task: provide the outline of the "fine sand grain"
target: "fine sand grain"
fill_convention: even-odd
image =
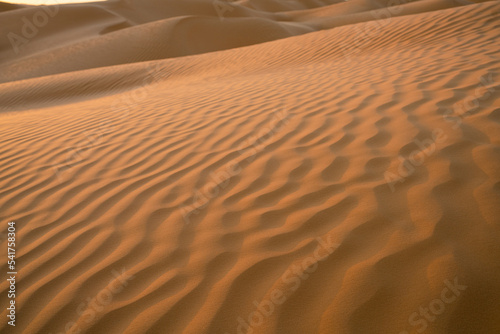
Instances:
[[[37,7],[0,4],[0,217],[2,273],[7,273],[7,221],[17,222],[16,327],[7,325],[9,282],[0,283],[0,333],[185,334],[498,334],[500,325],[500,1],[474,3],[463,0],[385,1],[253,0],[230,2],[206,0],[126,0],[98,3]],[[48,23],[39,22],[31,36],[22,35],[23,24],[45,17]]]

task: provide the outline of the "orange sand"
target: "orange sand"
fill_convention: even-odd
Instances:
[[[392,334],[491,334],[500,333],[500,2],[468,3],[464,0],[425,0],[401,3],[382,0],[319,1],[295,0],[248,0],[214,5],[212,0],[126,0],[52,7],[57,12],[29,38],[22,35],[23,17],[32,20],[43,8],[0,4],[0,37],[13,32],[23,38],[16,53],[8,37],[0,41],[0,213],[1,249],[6,250],[7,221],[17,223],[17,267],[16,327],[6,324],[8,282],[0,283],[1,333],[184,334]],[[8,272],[5,253],[0,270]]]

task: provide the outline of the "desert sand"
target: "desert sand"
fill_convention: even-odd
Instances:
[[[500,1],[435,0],[403,1],[371,0],[249,0],[232,2],[205,0],[122,0],[42,7],[0,3],[0,225],[2,276],[7,276],[8,221],[16,222],[15,327],[9,324],[10,281],[0,282],[1,333],[184,334],[415,334],[500,334]]]

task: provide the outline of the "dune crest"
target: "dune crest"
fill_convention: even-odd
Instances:
[[[250,0],[219,4],[203,0],[125,0],[63,6],[16,55],[6,39],[0,45],[0,222],[15,221],[18,227],[17,327],[0,322],[0,333],[65,333],[328,334],[499,333],[498,304],[500,297],[500,46],[500,3],[438,0],[406,1],[391,7],[386,1],[364,0],[336,1]],[[32,7],[13,8],[0,4],[2,35],[19,30],[19,23],[44,9]],[[0,295],[6,296],[10,284],[0,283]],[[7,304],[2,298],[2,319],[8,315]]]

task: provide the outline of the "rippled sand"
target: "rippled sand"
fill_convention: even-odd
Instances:
[[[391,334],[427,333],[500,334],[500,2],[468,3],[464,0],[422,0],[391,7],[382,0],[317,1],[251,0],[232,3],[203,0],[131,0],[40,8],[0,5],[0,36],[11,36],[0,41],[0,225],[2,249],[6,249],[7,221],[16,221],[18,266],[15,328],[6,324],[8,298],[1,297],[0,333],[185,334]],[[30,39],[22,35],[23,17],[30,21],[42,11],[48,19]],[[9,286],[5,280],[0,285],[0,295],[6,297]],[[25,39],[12,44],[13,33]]]

